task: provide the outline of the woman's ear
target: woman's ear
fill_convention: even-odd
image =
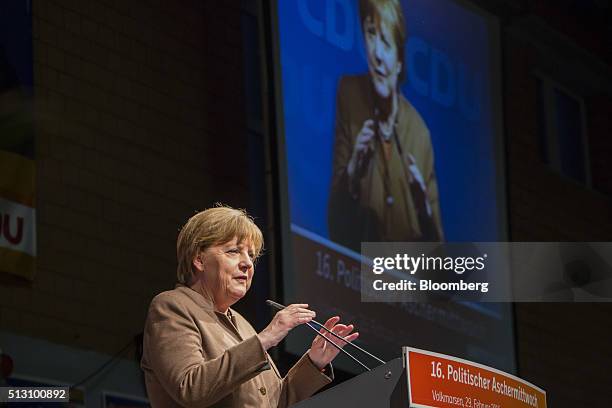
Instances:
[[[192,264],[196,271],[201,272],[205,271],[204,270],[204,263],[203,258],[201,253],[194,257]]]

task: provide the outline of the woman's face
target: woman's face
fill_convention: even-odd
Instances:
[[[238,242],[237,237],[228,242],[210,247],[200,254],[202,270],[198,273],[202,284],[213,297],[215,305],[219,311],[225,312],[227,308],[243,297],[250,288],[254,272],[254,247],[248,242]],[[200,269],[196,261],[196,268]]]
[[[363,30],[365,37],[366,51],[370,76],[377,94],[382,98],[387,98],[394,94],[397,89],[399,75],[403,64],[398,59],[398,49],[391,28],[387,24],[382,21],[375,21],[371,15],[364,19],[363,26]]]

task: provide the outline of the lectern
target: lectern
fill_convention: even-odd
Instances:
[[[406,407],[408,399],[407,390],[407,383],[405,369],[401,358],[396,358],[367,372],[292,406],[294,408],[308,408],[315,407],[319,408],[332,407],[336,408],[343,407],[359,408],[364,407],[387,408]]]
[[[415,407],[446,408],[466,407],[547,408],[546,392],[538,387],[511,374],[474,362],[451,356],[410,347],[403,347],[403,357],[393,360],[293,406],[297,408],[332,408],[345,407],[400,408]]]

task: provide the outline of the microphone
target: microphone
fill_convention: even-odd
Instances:
[[[310,320],[312,321],[305,323],[319,336],[320,336],[327,342],[333,346],[366,369],[367,371],[371,371],[371,369],[355,357],[342,348],[337,345],[322,334],[321,334],[319,330],[312,325],[312,323],[316,324],[322,329],[334,337],[340,340],[353,347],[381,363],[381,364],[385,364],[386,362],[379,358],[353,343],[348,341],[334,333],[328,329],[322,324],[314,320]],[[287,307],[269,299],[265,301],[268,305],[279,310],[286,308]]]

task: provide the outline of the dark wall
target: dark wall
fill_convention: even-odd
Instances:
[[[578,5],[571,1],[553,2],[542,1],[530,2],[508,1],[507,14],[502,14],[504,57],[504,117],[506,130],[509,209],[511,239],[515,241],[612,241],[612,199],[610,185],[612,166],[609,159],[612,152],[609,135],[612,94],[612,72],[608,53],[602,53],[601,44],[606,41],[606,30],[599,26],[599,16],[589,25],[587,17],[575,15],[572,11]],[[515,310],[519,375],[547,390],[549,406],[558,407],[595,407],[606,406],[611,397],[609,368],[612,363],[610,340],[612,336],[612,303],[546,303],[540,304],[516,303]],[[541,114],[538,102],[538,77],[546,77],[584,101],[591,184],[580,183],[559,173],[544,161],[539,144]]]
[[[0,285],[0,322],[3,330],[77,347],[113,354],[142,329],[147,306],[155,294],[173,287],[175,280],[175,242],[180,226],[192,214],[219,201],[238,207],[248,207],[249,189],[246,174],[248,166],[243,95],[243,74],[239,1],[163,1],[41,0],[32,2],[34,47],[34,93],[36,128],[38,257],[36,277],[32,283],[10,281]]]

